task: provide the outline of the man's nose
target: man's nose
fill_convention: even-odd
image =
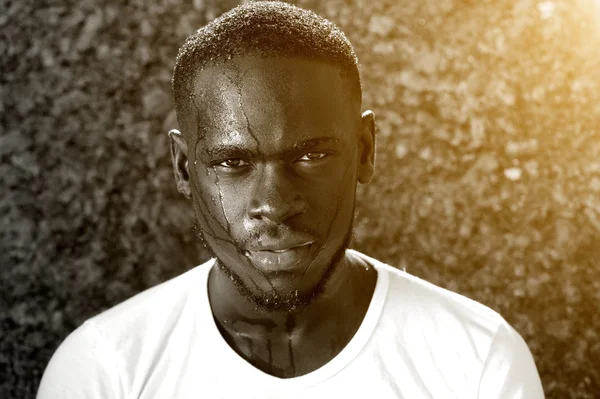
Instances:
[[[301,195],[297,192],[289,172],[282,165],[266,165],[256,177],[252,192],[252,196],[248,203],[248,214],[251,219],[269,220],[273,222],[280,223],[292,217],[304,212],[306,208],[306,204]]]

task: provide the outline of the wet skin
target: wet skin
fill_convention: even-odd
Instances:
[[[214,317],[225,339],[240,355],[260,369],[274,375],[288,377],[305,374],[318,368],[333,358],[352,338],[364,316],[372,295],[377,274],[371,266],[343,252],[351,231],[357,182],[368,183],[373,173],[374,151],[374,124],[372,112],[360,113],[360,100],[352,91],[349,81],[336,66],[312,60],[245,56],[205,68],[198,74],[189,110],[178,118],[183,134],[171,133],[171,146],[178,189],[192,201],[204,239],[220,263],[209,275],[209,297]]]

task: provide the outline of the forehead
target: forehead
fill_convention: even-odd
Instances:
[[[200,136],[206,143],[251,139],[262,146],[329,135],[340,137],[354,129],[360,113],[360,104],[350,82],[339,67],[324,62],[295,58],[245,56],[235,58],[225,63],[208,67],[198,73],[193,89],[193,99],[198,115],[196,128]]]

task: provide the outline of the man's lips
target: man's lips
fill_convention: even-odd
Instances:
[[[291,246],[272,245],[268,246],[264,246],[251,250],[244,251],[245,256],[256,266],[265,271],[279,271],[292,269],[300,263],[307,255],[312,242],[307,242],[299,245]]]

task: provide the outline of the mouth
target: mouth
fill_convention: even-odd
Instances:
[[[287,248],[276,248],[272,247],[255,250],[248,250],[244,251],[244,255],[257,267],[265,272],[282,271],[289,271],[293,269],[301,263],[305,259],[313,242],[303,244]]]

